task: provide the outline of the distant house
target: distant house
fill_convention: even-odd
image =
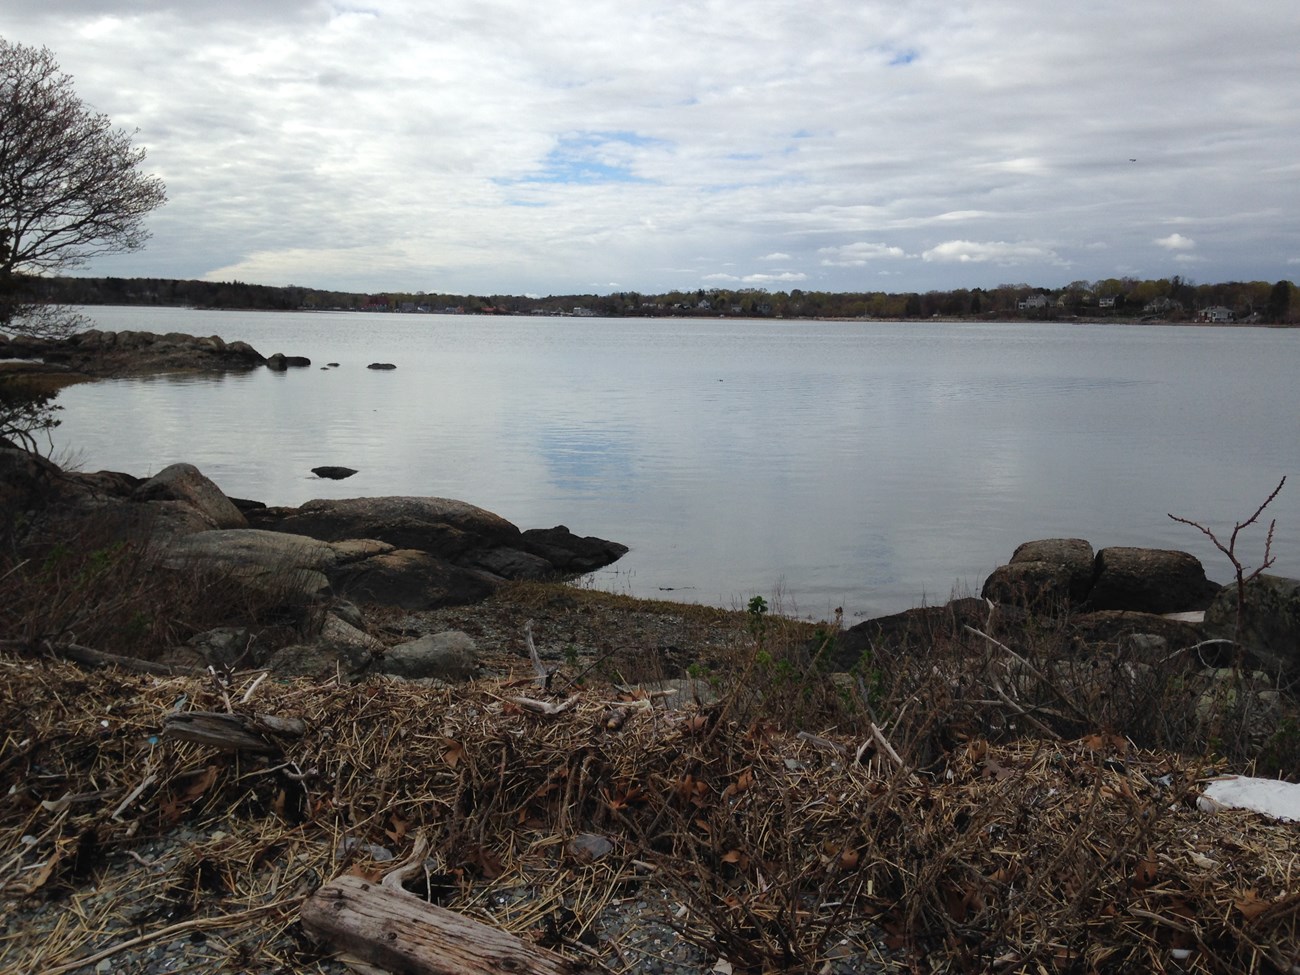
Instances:
[[[1116,307],[1116,296],[1101,297],[1098,302],[1099,308],[1108,309],[1112,309]]]
[[[1045,295],[1037,294],[1028,297],[1019,301],[1017,305],[1018,309],[1022,311],[1027,310],[1038,310],[1045,309],[1049,303],[1048,299]]]
[[[1149,301],[1143,308],[1144,313],[1153,314],[1159,314],[1182,309],[1181,303],[1173,300],[1166,296],[1162,296]]]
[[[1198,320],[1204,322],[1220,323],[1235,322],[1237,317],[1232,309],[1225,306],[1211,306],[1200,310],[1197,316]]]

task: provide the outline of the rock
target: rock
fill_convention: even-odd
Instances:
[[[1026,542],[1017,547],[1009,564],[1034,563],[1044,563],[1065,568],[1069,579],[1069,599],[1075,603],[1082,602],[1087,596],[1093,581],[1095,555],[1091,544],[1084,539],[1072,538],[1053,538]]]
[[[301,356],[287,356],[282,353],[275,353],[265,360],[266,367],[274,371],[285,371],[292,367],[306,367],[311,365],[311,359]]]
[[[335,600],[328,608],[328,613],[338,618],[354,628],[364,632],[366,625],[364,617],[359,607],[347,600]]]
[[[314,596],[330,591],[329,573],[340,562],[332,545],[307,537],[254,529],[204,531],[173,539],[167,543],[164,562],[174,567],[198,564],[225,565],[244,579],[272,591],[281,591],[287,596]]]
[[[383,362],[375,362],[367,365],[366,369],[377,370],[394,370],[397,368],[395,364]]]
[[[981,590],[981,596],[996,603],[1020,607],[1039,612],[1052,612],[1064,608],[1071,599],[1073,578],[1069,568],[1059,563],[1035,560],[1023,560],[998,567],[987,577]]]
[[[337,466],[322,466],[310,469],[312,473],[322,478],[337,480],[345,479],[354,475],[359,471],[347,467]]]
[[[408,679],[425,679],[432,678],[447,681],[465,681],[475,676],[478,666],[476,645],[470,636],[455,630],[430,635],[408,643],[389,648],[374,668],[375,672]]]
[[[267,669],[274,673],[286,676],[299,676],[320,679],[327,679],[338,674],[350,676],[364,672],[375,659],[369,651],[356,646],[340,645],[327,647],[316,644],[296,644],[284,647],[272,654],[266,664]]]
[[[230,668],[255,666],[259,658],[257,635],[245,627],[219,627],[195,635],[186,642],[186,647],[199,654],[205,664],[220,668]]]
[[[350,599],[366,603],[397,607],[410,611],[427,610],[476,602],[489,596],[503,581],[489,573],[459,567],[426,552],[412,549],[399,549],[392,552],[342,567],[333,574],[335,589]]]
[[[177,501],[185,504],[210,523],[209,527],[221,529],[246,528],[248,523],[244,515],[220,490],[215,484],[190,464],[181,463],[169,466],[137,487],[132,494],[135,501]]]
[[[469,566],[482,569],[506,579],[519,580],[542,580],[557,576],[557,571],[553,564],[544,558],[511,548],[498,548],[471,555],[466,561]]]
[[[891,653],[900,653],[919,646],[929,646],[940,640],[950,640],[966,644],[984,646],[983,641],[965,631],[966,625],[985,631],[990,609],[981,599],[965,598],[952,601],[942,607],[922,607],[862,622],[839,634],[828,654],[827,661],[832,670],[848,671],[858,664],[865,654],[879,652],[887,647]]]
[[[4,350],[7,356],[28,359],[41,359],[55,367],[54,372],[70,370],[83,376],[100,377],[135,375],[174,371],[223,371],[253,368],[264,361],[263,356],[245,342],[236,341],[227,343],[217,336],[198,337],[182,333],[159,334],[135,331],[110,332],[98,330],[87,330],[62,339],[40,339],[27,337],[7,343]]]
[[[522,547],[524,551],[544,559],[561,573],[575,574],[592,571],[615,562],[630,550],[625,545],[591,536],[583,537],[574,535],[566,526],[561,525],[548,529],[531,529],[522,533]]]
[[[1137,636],[1162,639],[1170,648],[1180,649],[1194,645],[1202,639],[1202,630],[1194,624],[1149,613],[1114,610],[1102,610],[1072,616],[1068,623],[1069,631],[1079,642],[1097,647],[1105,645],[1136,649],[1141,645],[1130,642]]]
[[[332,611],[323,618],[317,640],[320,645],[329,649],[361,650],[371,654],[379,654],[384,652],[385,646],[381,641],[371,636],[361,628],[341,618]]]
[[[12,527],[11,522],[29,511],[44,507],[59,484],[63,472],[56,465],[42,457],[22,449],[5,447],[0,449],[0,536]]]
[[[1240,642],[1256,665],[1275,673],[1281,673],[1289,681],[1300,681],[1300,580],[1267,574],[1262,574],[1247,584],[1245,604],[1241,622]],[[1224,639],[1237,640],[1237,587],[1234,583],[1221,590],[1206,611],[1204,625],[1207,635]]]
[[[330,541],[346,539],[373,539],[388,543],[399,549],[416,549],[452,562],[468,552],[499,547],[518,547],[521,534],[518,528],[498,515],[464,502],[439,497],[395,497],[313,500],[280,516],[271,509],[258,520],[264,527]]]
[[[1089,607],[1094,610],[1126,610],[1159,614],[1206,609],[1220,587],[1206,580],[1202,563],[1192,555],[1179,551],[1142,548],[1108,547],[1098,552],[1095,560],[1093,584],[1088,597]]]

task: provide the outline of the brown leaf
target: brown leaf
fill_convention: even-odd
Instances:
[[[1153,854],[1149,853],[1137,863],[1131,881],[1134,887],[1146,887],[1155,882],[1158,874],[1158,863]]]
[[[395,812],[390,815],[391,829],[385,829],[385,835],[395,843],[400,845],[406,834],[409,826],[408,822],[400,818]]]
[[[1265,912],[1272,906],[1271,902],[1260,897],[1257,891],[1253,889],[1247,891],[1234,901],[1234,905],[1247,921],[1253,920]]]
[[[444,740],[445,747],[442,755],[443,759],[450,767],[455,768],[460,761],[465,757],[465,749],[463,744],[454,740],[446,737]]]

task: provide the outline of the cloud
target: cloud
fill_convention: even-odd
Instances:
[[[1184,251],[1193,249],[1197,246],[1195,241],[1178,233],[1173,233],[1166,237],[1157,239],[1153,242],[1161,247],[1173,251]]]
[[[818,251],[823,266],[834,267],[861,267],[873,261],[888,259],[901,259],[908,256],[901,248],[880,243],[856,242],[851,244],[821,248]]]
[[[945,242],[925,251],[921,256],[926,262],[957,263],[992,263],[1003,266],[1010,266],[1034,264],[1059,264],[1062,260],[1052,249],[1032,244],[1015,244],[1001,241],[987,242],[978,242],[962,240],[954,240]]]
[[[976,6],[902,0],[886,5],[830,0],[813,8],[764,0],[723,0],[701,5],[568,0],[430,5],[410,0],[59,0],[9,0],[0,7],[0,37],[51,48],[84,99],[131,132],[169,188],[169,204],[150,218],[155,240],[142,253],[96,259],[84,272],[122,276],[239,276],[244,280],[358,290],[569,293],[608,280],[645,293],[700,286],[717,269],[760,268],[774,284],[806,280],[821,290],[853,290],[887,263],[899,291],[997,285],[1000,267],[1017,266],[1044,287],[1117,274],[1161,277],[1169,259],[1199,255],[1198,278],[1275,281],[1295,272],[1285,255],[1300,254],[1300,183],[1295,177],[1300,150],[1300,60],[1294,57],[1292,12],[1283,4],[1226,7],[1211,0],[1185,0],[1185,15],[1171,21],[1159,7],[1102,0],[1088,7],[989,0]],[[1177,232],[1152,243],[1153,228],[1192,229],[1203,243]]]

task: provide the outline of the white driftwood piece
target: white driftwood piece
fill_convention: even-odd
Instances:
[[[301,921],[309,931],[347,953],[386,970],[407,975],[573,975],[576,969],[569,961],[550,951],[529,945],[513,935],[413,897],[350,875],[343,875],[322,886],[301,907]]]

